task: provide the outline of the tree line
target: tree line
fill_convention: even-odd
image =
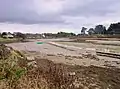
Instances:
[[[102,25],[98,25],[94,27],[96,28],[91,28],[87,31],[89,35],[98,34],[105,34],[116,35],[120,34],[120,22],[116,23],[114,23],[109,26],[107,30],[106,27]],[[85,31],[88,29],[84,27],[83,27],[81,31],[81,34],[85,34]]]
[[[3,38],[12,38],[10,39],[14,38],[18,38],[25,39],[26,37],[26,35],[20,32],[13,32],[15,33],[7,32],[2,32],[1,34],[0,32],[0,37]]]
[[[76,34],[71,32],[72,33],[67,32],[63,32],[53,33],[41,33],[43,34],[37,33],[36,34],[30,33],[24,33],[16,32],[12,33],[8,32],[2,32],[1,34],[0,32],[0,37],[7,38],[14,38],[12,37],[17,38],[21,38],[22,39],[31,38],[29,39],[33,38],[37,39],[42,38],[54,38],[67,37],[71,37],[76,36]],[[87,28],[86,27],[82,27],[81,34],[79,35],[85,35],[86,34],[86,30],[87,31],[89,35],[99,34],[108,35],[106,34],[114,35],[118,35],[119,34],[120,36],[120,22],[116,23],[114,23],[109,26],[107,30],[106,27],[102,25],[98,25],[94,27],[96,28],[91,28],[87,30]]]

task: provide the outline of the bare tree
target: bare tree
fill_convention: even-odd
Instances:
[[[84,27],[82,27],[81,34],[84,35],[85,35],[85,31],[88,29]]]

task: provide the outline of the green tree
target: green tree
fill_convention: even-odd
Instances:
[[[6,38],[7,32],[4,32],[0,35],[4,38]]]
[[[106,27],[102,25],[97,25],[95,28],[95,34],[106,34]]]
[[[23,41],[26,37],[26,35],[22,33],[18,32],[17,32],[15,36],[18,38],[22,38]]]
[[[84,35],[85,35],[85,31],[88,29],[84,27],[82,27],[81,34]]]
[[[120,22],[118,23],[111,24],[107,31],[108,34],[120,34]]]
[[[2,34],[0,32],[0,37],[2,37]]]
[[[89,36],[90,35],[95,34],[95,30],[92,28],[91,27],[88,31]]]

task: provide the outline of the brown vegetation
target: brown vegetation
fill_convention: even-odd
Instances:
[[[40,63],[42,64],[37,67],[37,68],[30,65],[28,67],[27,62],[27,61],[24,55],[17,51],[12,49],[13,48],[6,47],[5,45],[1,45],[0,48],[1,46],[0,55],[1,53],[0,62],[0,89],[73,89],[70,87],[74,87],[70,84],[72,84],[74,80],[73,77],[70,76],[67,71],[64,67],[64,66],[58,64],[58,65],[53,63],[53,62],[47,60],[37,59],[35,60]]]
[[[103,68],[92,66],[87,67],[74,65],[76,66],[74,66],[61,64],[56,64],[51,61],[47,60],[48,59],[35,58],[35,60],[29,61],[30,62],[35,61],[37,66],[35,67],[31,65],[28,66],[28,61],[27,61],[25,56],[21,53],[17,51],[3,45],[1,45],[0,52],[1,56],[0,57],[0,89],[120,89],[120,69],[114,68],[113,69],[107,68]]]

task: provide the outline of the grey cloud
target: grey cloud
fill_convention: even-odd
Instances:
[[[25,13],[22,12],[20,13],[14,14],[11,16],[4,16],[0,17],[0,22],[10,22],[15,23],[30,24],[64,24],[62,23],[66,24],[65,21],[57,16],[47,15],[49,16],[40,16],[37,14],[30,12],[23,12]]]
[[[111,13],[115,13],[115,10],[111,10],[110,8],[111,6],[115,6],[116,4],[120,3],[120,1],[118,0],[94,0],[84,5],[79,5],[72,9],[69,9],[69,7],[65,9],[65,10],[61,13],[65,15],[80,16],[85,16],[83,17],[88,16],[104,16]],[[80,1],[76,0],[78,4],[79,2],[80,4]],[[117,8],[116,8],[117,10],[119,9]]]
[[[63,8],[61,12],[53,13],[42,14],[42,15],[37,13],[32,7],[34,5],[32,5],[34,0],[0,0],[0,22],[7,22],[14,23],[31,24],[61,24],[65,25],[66,24],[70,24],[69,22],[67,23],[65,18],[62,18],[62,16],[76,16],[88,18],[86,17],[88,16],[92,17],[97,16],[104,16],[111,13],[115,13],[116,10],[119,10],[119,8],[110,9],[110,7],[115,5],[119,3],[120,3],[120,0],[92,0],[89,2],[87,2],[91,0],[83,0],[85,4],[81,5],[81,0],[62,0],[68,3],[63,6]],[[73,7],[71,6],[74,1]],[[75,4],[76,2],[77,4],[77,5]],[[55,8],[54,5],[53,8]]]
[[[42,15],[42,16],[37,13],[33,10],[29,9],[29,7],[32,7],[32,0],[0,0],[0,22],[6,22],[15,23],[30,24],[66,24],[65,22],[59,15],[55,14]]]

